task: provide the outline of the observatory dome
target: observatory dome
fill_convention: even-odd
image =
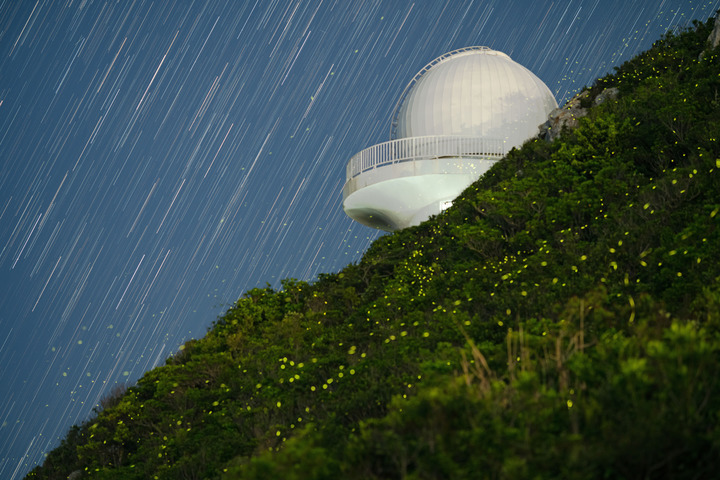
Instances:
[[[353,219],[368,226],[389,231],[394,231],[418,224],[448,208],[459,194],[488,170],[512,148],[520,145],[538,133],[538,127],[558,105],[546,85],[532,73],[505,54],[485,47],[468,47],[442,55],[428,64],[412,79],[399,98],[392,117],[390,140],[366,148],[355,154],[346,165],[346,183],[343,188],[343,210]]]
[[[400,138],[445,135],[503,139],[506,151],[519,146],[529,138],[537,134],[538,125],[546,121],[548,112],[557,107],[556,101],[548,88],[537,76],[502,52],[492,50],[486,47],[471,47],[450,52],[436,59],[419,72],[406,88],[398,103],[393,120],[391,138]]]

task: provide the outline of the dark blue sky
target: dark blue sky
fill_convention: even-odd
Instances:
[[[542,78],[561,104],[578,90],[648,46],[669,28],[687,26],[692,19],[708,19],[720,6],[720,1],[660,0],[291,1],[19,1],[0,1],[0,478],[20,478],[56,444],[72,424],[82,422],[114,383],[130,383],[168,357],[185,339],[202,337],[213,320],[248,289],[292,277],[309,281],[357,260],[379,233],[351,221],[341,210],[341,195],[346,161],[359,150],[389,138],[390,116],[402,89],[423,66],[446,51],[481,44],[505,52]]]

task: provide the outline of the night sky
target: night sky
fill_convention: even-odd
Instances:
[[[441,54],[464,46],[485,45],[504,52],[542,78],[561,105],[581,88],[649,46],[669,29],[687,27],[693,19],[707,20],[720,6],[720,0],[651,0],[301,1],[90,1],[0,0],[0,478],[20,478],[58,444],[70,426],[88,418],[101,397],[117,383],[131,383],[164,360],[187,339],[202,337],[214,319],[247,290],[290,277],[309,281],[357,260],[380,233],[353,222],[342,212],[341,197],[346,161],[359,150],[389,139],[390,115],[403,88],[421,68]]]

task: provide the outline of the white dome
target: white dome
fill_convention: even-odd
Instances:
[[[503,53],[484,47],[470,47],[452,52],[437,58],[417,74],[407,87],[399,102],[394,115],[391,138],[401,138],[446,135],[500,139],[504,140],[507,150],[520,145],[537,134],[538,126],[546,121],[548,114],[558,105],[548,88],[538,77]]]

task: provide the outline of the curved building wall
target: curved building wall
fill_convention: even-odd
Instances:
[[[447,57],[431,67],[418,78],[397,111],[396,138],[436,135],[457,135],[487,138],[504,138],[507,150],[520,145],[526,140],[537,133],[537,126],[545,121],[549,112],[557,106],[553,95],[540,79],[505,54],[487,49],[463,51]]]

